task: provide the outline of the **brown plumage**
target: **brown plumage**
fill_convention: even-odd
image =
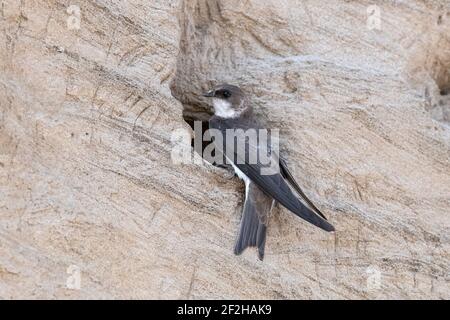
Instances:
[[[209,124],[210,129],[221,130],[224,141],[215,141],[216,145],[224,155],[228,158],[236,173],[246,183],[246,195],[240,229],[234,252],[239,255],[248,247],[257,247],[259,258],[263,259],[269,216],[276,201],[301,218],[327,231],[334,231],[334,227],[326,221],[325,217],[307,197],[293,177],[288,168],[286,163],[275,151],[271,150],[270,144],[262,143],[259,135],[256,144],[244,137],[242,142],[245,146],[244,154],[237,151],[235,140],[225,139],[227,130],[241,129],[245,130],[254,129],[263,129],[254,117],[252,108],[243,92],[239,87],[227,84],[222,84],[207,92],[204,96],[213,98],[214,111],[215,115],[210,119]],[[280,170],[269,174],[262,174],[264,165],[258,155],[256,163],[249,162],[251,152],[259,152],[270,155],[270,159],[278,164]]]

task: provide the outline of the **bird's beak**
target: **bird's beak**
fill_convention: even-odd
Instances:
[[[214,93],[215,94],[214,90],[211,90],[202,94],[204,97],[214,97]]]

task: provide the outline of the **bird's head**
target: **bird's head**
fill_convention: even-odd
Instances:
[[[213,99],[213,103],[214,111],[215,115],[224,118],[235,118],[240,116],[241,114],[249,109],[246,102],[246,98],[244,93],[239,87],[232,85],[226,84],[215,86],[215,87],[202,95],[205,97],[209,97]]]

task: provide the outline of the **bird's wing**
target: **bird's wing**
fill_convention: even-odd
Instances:
[[[250,181],[246,186],[246,197],[244,205],[239,233],[234,249],[234,253],[238,255],[242,253],[247,247],[257,247],[259,259],[263,261],[265,245],[267,224],[269,216],[273,206],[274,200],[266,194],[254,183]]]
[[[324,215],[312,202],[306,195],[295,180],[290,171],[285,160],[279,156],[280,172],[290,185],[315,213],[319,215],[326,220],[328,219],[324,216]]]
[[[255,164],[249,163],[249,152],[262,152],[262,153],[266,152],[266,156],[268,156],[267,150],[268,148],[262,144],[256,146],[251,144],[246,139],[245,144],[245,153],[241,154],[234,146],[234,141],[226,141],[229,139],[226,139],[225,144],[226,150],[234,150],[234,163],[247,177],[262,189],[265,193],[269,195],[285,207],[298,216],[316,226],[328,231],[333,231],[335,230],[333,226],[320,216],[315,213],[306,206],[295,196],[282,175],[278,172],[270,175],[261,174],[264,167],[260,162],[259,156]],[[270,156],[272,161],[279,161],[272,152]],[[227,152],[227,157],[229,157],[229,152]]]

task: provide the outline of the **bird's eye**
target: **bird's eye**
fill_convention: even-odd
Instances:
[[[223,91],[223,95],[225,98],[229,98],[231,96],[231,92],[227,90],[225,90]]]

